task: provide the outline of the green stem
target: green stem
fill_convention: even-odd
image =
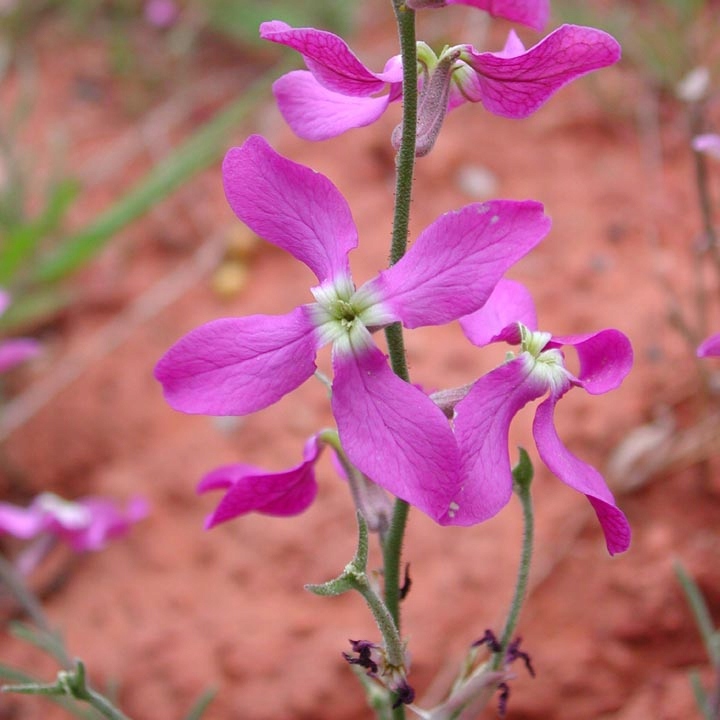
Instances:
[[[534,520],[530,489],[530,483],[520,482],[515,485],[522,506],[524,523],[523,542],[516,586],[509,612],[500,640],[501,650],[493,657],[492,670],[500,669],[504,661],[505,652],[510,642],[516,627],[521,609],[525,599],[527,588],[533,548],[534,528]]]
[[[417,53],[415,29],[415,12],[405,6],[404,0],[392,0],[398,28],[403,69],[403,104],[401,145],[397,156],[396,177],[396,188],[392,238],[389,261],[392,266],[403,257],[407,248],[415,155],[417,116]],[[383,548],[384,559],[385,605],[392,617],[399,632],[400,626],[400,571],[403,540],[410,505],[399,499],[395,503],[392,521]],[[408,371],[401,325],[395,324],[385,328],[389,356],[393,372],[405,381],[410,381]],[[405,719],[404,705],[393,709],[392,715],[394,720]]]

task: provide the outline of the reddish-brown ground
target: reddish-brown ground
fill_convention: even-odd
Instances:
[[[5,454],[17,477],[0,485],[4,494],[19,501],[44,488],[72,497],[93,492],[122,499],[140,493],[152,502],[152,514],[124,540],[76,562],[44,603],[52,622],[63,630],[71,652],[84,659],[97,686],[115,682],[121,707],[135,720],[178,720],[204,688],[218,688],[208,720],[358,719],[370,716],[356,682],[340,655],[350,638],[377,637],[360,597],[315,598],[302,585],[334,577],[353,556],[355,529],[348,493],[328,462],[321,462],[319,499],[307,513],[288,521],[252,515],[205,533],[201,524],[217,498],[195,496],[194,485],[207,469],[237,460],[279,469],[296,463],[307,435],[332,422],[323,390],[314,380],[266,411],[230,422],[182,415],[169,410],[151,373],[156,360],[178,336],[212,317],[282,312],[308,300],[309,274],[294,258],[259,242],[233,295],[221,299],[212,280],[225,246],[243,230],[226,206],[217,164],[122,235],[74,281],[81,300],[44,334],[44,357],[11,378],[14,395],[5,415]],[[434,152],[417,165],[412,234],[444,211],[486,197],[541,199],[554,221],[551,235],[511,273],[535,293],[542,327],[562,335],[615,326],[631,336],[636,366],[620,390],[600,398],[573,391],[561,404],[557,419],[562,438],[579,455],[603,468],[620,441],[670,407],[689,428],[702,416],[693,356],[669,325],[659,276],[668,278],[685,298],[692,292],[691,250],[699,229],[684,116],[675,106],[663,107],[658,146],[647,119],[654,112],[636,75],[626,68],[604,71],[598,88],[579,83],[565,89],[531,119],[519,123],[499,119],[476,107],[464,107],[450,116]],[[720,621],[720,475],[680,460],[671,471],[655,471],[634,488],[639,463],[624,463],[611,482],[635,532],[630,552],[610,559],[588,502],[539,467],[535,485],[537,537],[531,592],[518,629],[538,673],[533,681],[518,667],[508,715],[516,720],[675,720],[696,717],[686,671],[705,662],[702,646],[673,573],[673,559],[683,559]],[[470,529],[440,528],[416,511],[410,519],[405,555],[412,567],[413,587],[403,607],[412,658],[412,681],[423,703],[438,699],[469,643],[502,622],[516,573],[521,527],[515,501],[493,520]],[[71,167],[92,176],[123,136],[138,144],[140,121],[126,105],[129,89],[107,73],[105,48],[87,38],[71,42],[52,24],[31,36],[44,81],[25,140],[40,145],[54,128],[66,133]],[[385,266],[392,204],[393,158],[388,142],[398,108],[374,126],[319,145],[294,139],[269,103],[234,139],[238,145],[251,130],[264,133],[281,153],[326,173],[349,199],[362,241],[351,262],[359,283]],[[412,378],[430,387],[462,385],[503,359],[504,349],[477,350],[452,326],[407,333]],[[216,52],[188,69],[183,93],[215,85],[227,96],[264,62]],[[85,221],[145,168],[168,139],[155,130],[137,156],[88,192],[73,220]],[[356,45],[370,66],[379,67],[395,50],[388,9],[366,24]],[[2,696],[0,718],[18,720],[65,717],[43,699]],[[51,678],[56,670],[25,645],[1,635],[0,660]],[[516,420],[512,441],[534,449],[529,432],[530,411]],[[77,92],[79,82],[92,81],[99,94],[90,101]],[[712,429],[698,456],[718,452]],[[202,111],[180,122],[188,128],[202,120]],[[470,182],[484,173],[492,183]]]

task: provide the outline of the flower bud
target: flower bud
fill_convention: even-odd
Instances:
[[[436,65],[432,70],[420,89],[418,103],[416,146],[415,153],[416,157],[422,157],[428,154],[434,145],[441,128],[444,118],[447,113],[450,84],[455,62],[460,54],[460,50],[456,49],[451,52],[441,55]],[[392,136],[392,143],[395,149],[399,149],[401,143],[403,128],[401,123],[394,130]]]

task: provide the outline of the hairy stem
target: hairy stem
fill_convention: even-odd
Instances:
[[[516,490],[522,505],[524,525],[522,548],[520,562],[515,590],[510,609],[500,640],[501,650],[495,655],[492,665],[492,670],[498,670],[503,665],[505,653],[517,625],[519,615],[525,599],[527,588],[533,548],[534,530],[534,518],[529,483],[516,483]]]
[[[399,34],[403,71],[403,97],[402,136],[396,163],[396,187],[392,237],[389,262],[392,266],[403,257],[407,249],[416,139],[417,115],[417,55],[414,12],[405,5],[404,0],[392,0]],[[395,503],[392,521],[383,547],[385,588],[385,604],[399,632],[400,626],[400,574],[402,545],[410,505],[399,499]],[[409,380],[402,330],[400,324],[394,324],[385,329],[391,365],[394,372],[405,381]],[[393,720],[405,719],[404,705],[393,709]]]

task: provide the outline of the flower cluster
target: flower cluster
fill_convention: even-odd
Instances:
[[[585,335],[555,336],[538,330],[534,306],[526,290],[503,275],[547,235],[551,222],[538,202],[506,200],[473,203],[439,217],[418,235],[408,252],[397,263],[359,286],[353,280],[348,257],[359,241],[348,203],[329,179],[276,153],[261,136],[253,136],[227,154],[222,169],[226,197],[236,216],[260,237],[295,256],[318,278],[306,303],[285,314],[222,318],[206,323],[179,340],[159,361],[155,372],[170,406],[183,412],[216,415],[244,415],[269,407],[315,374],[318,348],[332,344],[332,409],[342,449],[358,472],[377,486],[415,506],[442,525],[473,525],[494,516],[509,500],[512,484],[507,434],[514,415],[528,402],[547,396],[536,409],[533,431],[540,458],[563,482],[587,496],[600,521],[610,554],[626,550],[630,540],[630,527],[599,472],[571,453],[560,441],[553,422],[556,403],[574,386],[599,395],[617,387],[631,368],[632,352],[626,336],[614,329]],[[564,24],[527,51],[513,31],[500,52],[482,52],[467,44],[446,47],[438,56],[423,42],[418,43],[419,92],[418,155],[430,150],[446,113],[464,102],[480,103],[489,111],[509,118],[525,118],[573,78],[617,61],[621,52],[614,38],[596,29]],[[338,35],[312,28],[294,28],[276,19],[260,26],[261,37],[300,51],[308,69],[287,73],[273,87],[282,114],[299,136],[319,141],[376,121],[391,103],[402,99],[403,68],[399,55],[389,59],[381,73],[369,70]],[[479,347],[501,341],[519,346],[518,353],[465,388],[431,394],[395,375],[374,336],[379,330],[398,322],[408,329],[448,323],[458,319],[471,343]],[[282,516],[302,512],[318,493],[313,469],[323,445],[316,435],[307,442],[302,463],[286,471],[270,473],[247,465],[225,466],[205,476],[198,490],[222,489],[226,493],[207,523],[209,527],[252,510]],[[544,28],[548,15],[547,0],[529,2],[474,0],[407,0],[415,10],[463,3],[536,29]],[[569,371],[562,348],[572,348],[579,359],[579,373]]]

